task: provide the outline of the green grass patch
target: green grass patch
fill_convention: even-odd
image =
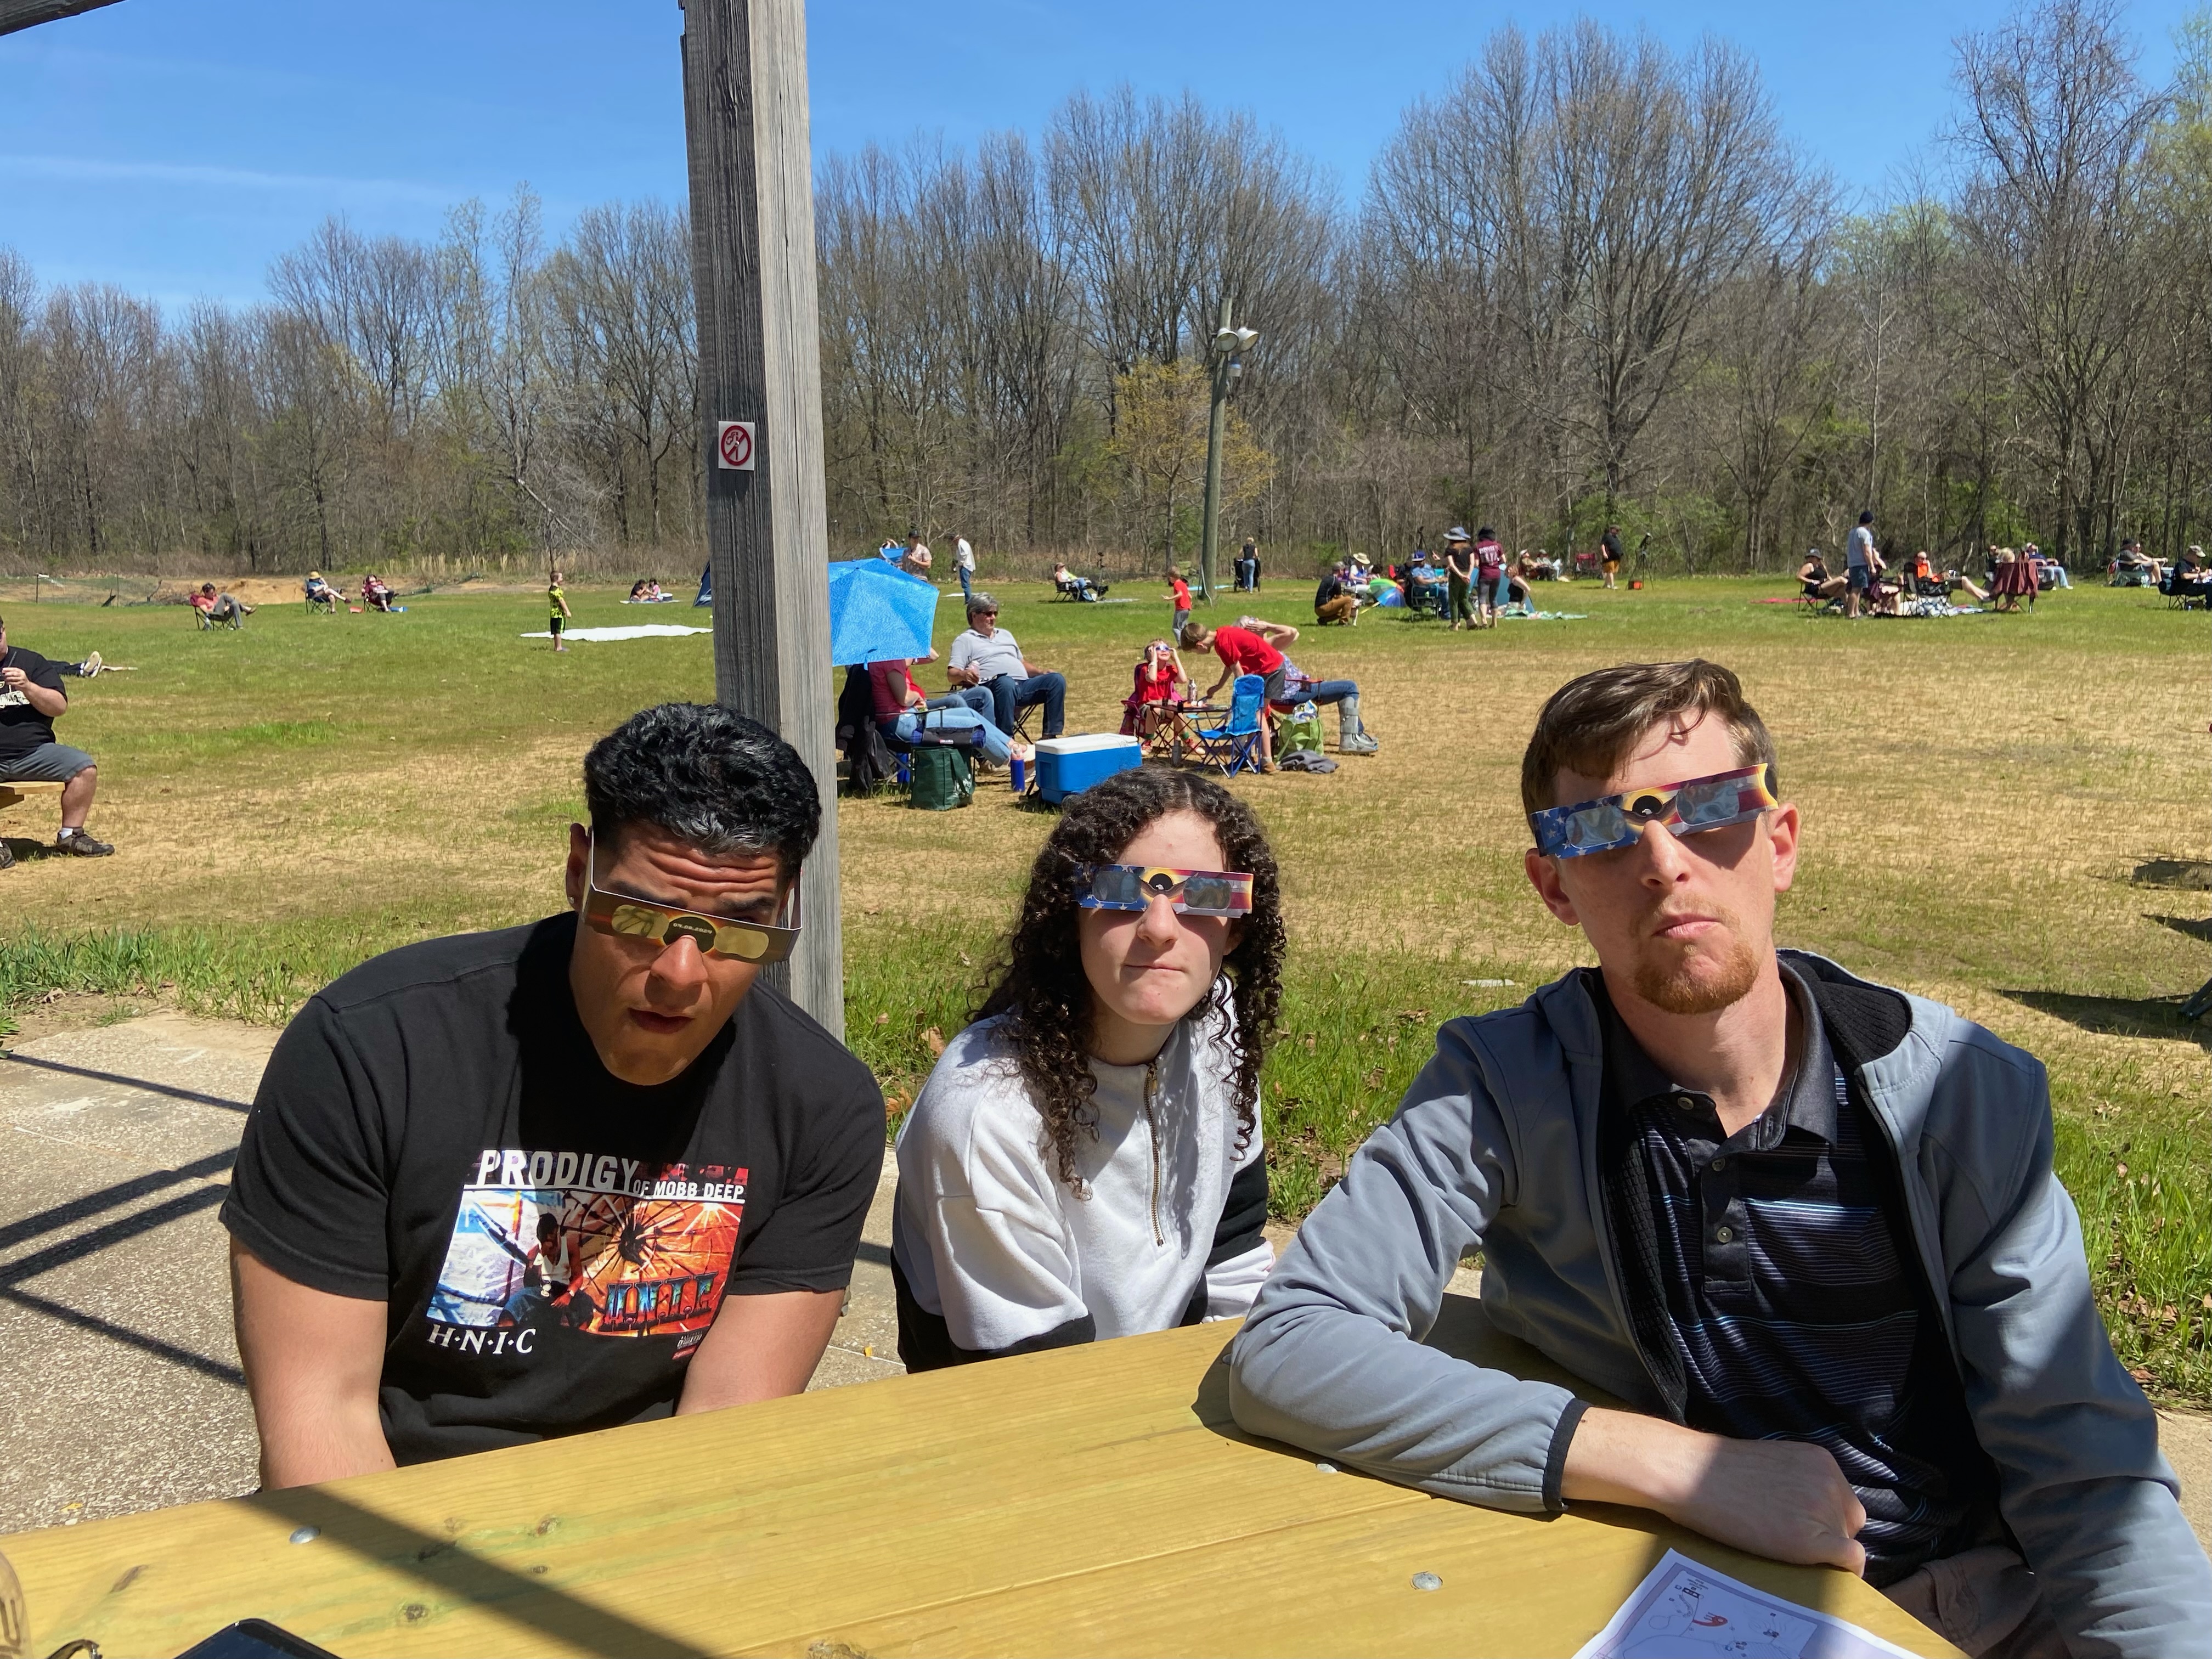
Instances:
[[[1426,1059],[1443,1019],[1511,1002],[1588,954],[1527,892],[1516,793],[1518,754],[1542,699],[1567,678],[1601,664],[1705,654],[1739,670],[1781,744],[1783,787],[1805,811],[1804,854],[1778,935],[1868,976],[1948,1000],[2045,1060],[2051,1074],[2059,1172],[2076,1200],[2100,1306],[2119,1352],[2167,1395],[2212,1401],[2212,1076],[2206,1029],[2181,1026],[2173,1003],[2212,973],[2212,895],[2132,884],[2138,862],[2204,857],[2203,712],[2212,687],[2206,617],[2167,611],[2156,595],[2084,586],[2023,615],[1921,622],[1809,621],[1762,599],[1788,593],[1781,579],[1664,580],[1639,592],[1541,586],[1540,604],[1583,618],[1450,635],[1438,623],[1370,612],[1356,629],[1310,629],[1310,585],[1279,582],[1201,611],[1218,621],[1248,611],[1309,628],[1291,654],[1316,675],[1357,678],[1383,751],[1326,778],[1242,779],[1282,864],[1291,939],[1284,1029],[1262,1079],[1276,1211],[1293,1220],[1318,1200]],[[119,847],[112,860],[50,859],[52,805],[27,803],[0,821],[21,862],[0,878],[0,1018],[52,989],[158,993],[191,1011],[277,1022],[327,979],[374,952],[423,937],[527,921],[561,903],[560,864],[588,744],[644,704],[714,695],[711,644],[702,636],[550,650],[540,591],[410,597],[406,616],[313,617],[295,605],[264,606],[242,631],[198,635],[183,608],[13,604],[10,636],[60,661],[94,650],[138,672],[75,683],[62,735],[100,761],[94,823]],[[1049,817],[989,789],[965,812],[917,814],[885,799],[841,810],[848,1039],[896,1103],[908,1101],[975,1000]],[[1101,606],[1054,602],[1040,584],[986,580],[1028,656],[1068,675],[1070,731],[1112,730],[1141,644],[1168,625],[1164,590],[1133,579]],[[571,585],[579,625],[639,621],[616,589]],[[961,625],[956,594],[939,607],[939,648]]]

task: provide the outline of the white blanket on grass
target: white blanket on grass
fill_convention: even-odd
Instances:
[[[710,633],[712,629],[670,624],[642,624],[629,626],[599,627],[563,630],[562,638],[575,641],[623,641],[652,637],[672,637]],[[530,639],[549,639],[554,637],[549,630],[522,634],[520,637]]]

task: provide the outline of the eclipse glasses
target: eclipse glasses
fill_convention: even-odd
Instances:
[[[1088,866],[1078,874],[1079,904],[1081,908],[1144,911],[1155,897],[1166,896],[1177,914],[1234,918],[1250,913],[1254,878],[1249,873],[1212,872],[1127,865]]]
[[[1660,824],[1678,837],[1745,822],[1778,805],[1770,766],[1763,763],[1682,781],[1643,787],[1581,803],[1547,809],[1529,815],[1540,854],[1564,858],[1586,855],[1636,844],[1647,824]]]
[[[799,886],[794,880],[784,906],[790,926],[777,926],[708,915],[599,888],[595,883],[595,840],[587,854],[587,891],[583,909],[585,922],[601,933],[647,940],[665,946],[682,938],[690,938],[702,954],[762,965],[781,962],[789,957],[799,936]]]

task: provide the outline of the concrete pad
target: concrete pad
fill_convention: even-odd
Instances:
[[[808,1386],[810,1391],[904,1374],[897,1358],[896,1299],[890,1268],[891,1220],[896,1176],[896,1162],[887,1146],[876,1194],[863,1228],[863,1241],[842,1313],[823,1358]]]
[[[2175,1469],[2181,1486],[2180,1506],[2202,1545],[2212,1553],[2212,1414],[2174,1410],[2160,1411],[2160,1446]]]
[[[274,1031],[165,1014],[26,1042],[0,1061],[0,1393],[12,1408],[0,1431],[0,1531],[54,1524],[249,1491],[256,1482],[257,1443],[230,1330],[226,1241],[215,1213]]]

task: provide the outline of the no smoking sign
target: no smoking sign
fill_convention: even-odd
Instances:
[[[756,431],[754,423],[750,422],[725,421],[718,422],[717,446],[719,468],[724,470],[756,471]]]

